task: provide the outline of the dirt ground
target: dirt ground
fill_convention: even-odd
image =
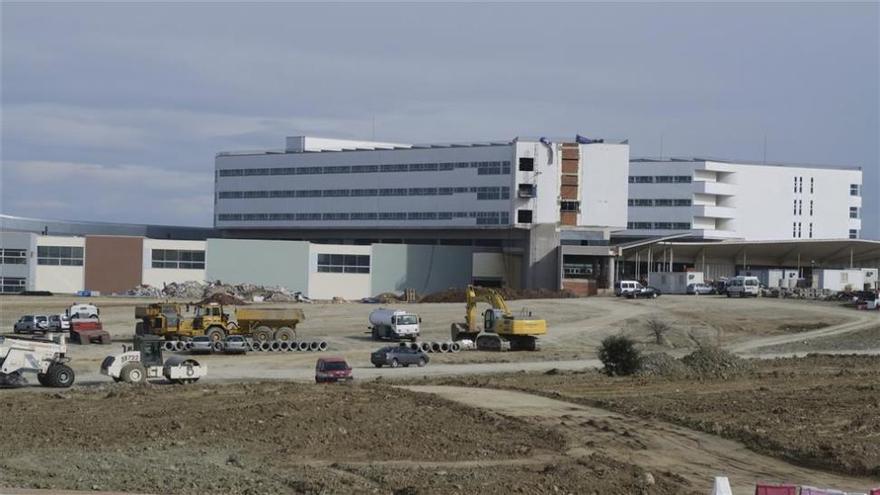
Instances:
[[[698,379],[653,377],[611,378],[596,371],[532,373],[441,379],[436,384],[521,390],[612,411],[629,416],[671,423],[741,442],[753,451],[775,457],[801,466],[880,480],[880,357],[812,355],[808,357],[755,361],[753,371],[725,378]]]
[[[655,300],[634,301],[607,297],[510,301],[514,315],[525,308],[548,321],[541,352],[432,354],[427,368],[377,369],[369,365],[369,352],[384,344],[369,340],[366,317],[376,304],[300,304],[307,318],[296,330],[301,340],[327,339],[332,354],[345,356],[354,369],[354,386],[309,385],[318,353],[251,353],[245,356],[198,356],[210,369],[206,379],[190,387],[157,384],[138,388],[114,383],[98,373],[100,361],[133,337],[134,306],[145,299],[103,297],[90,300],[101,307],[102,320],[116,341],[110,346],[69,346],[78,384],[66,392],[36,387],[0,391],[0,438],[4,439],[4,456],[0,457],[0,485],[56,492],[61,489],[167,493],[532,493],[675,494],[706,493],[714,475],[730,474],[736,495],[753,493],[756,480],[797,482],[861,490],[880,483],[878,358],[832,357],[761,361],[751,373],[727,379],[609,378],[597,373],[596,345],[606,336],[623,333],[636,339],[644,352],[664,351],[679,357],[704,344],[720,345],[739,354],[768,358],[788,351],[880,353],[876,315],[827,303],[769,299],[730,299],[711,296],[665,296]],[[448,340],[450,323],[463,319],[462,303],[399,304],[423,316],[422,340]],[[57,297],[0,297],[0,329],[8,332],[19,315],[58,313],[74,299]],[[646,323],[653,318],[671,327],[658,346]]]

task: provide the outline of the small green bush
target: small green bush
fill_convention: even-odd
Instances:
[[[638,371],[640,367],[641,359],[640,351],[636,347],[636,343],[631,339],[622,335],[605,337],[598,348],[598,356],[604,367],[604,372],[610,376],[621,376],[630,375]]]

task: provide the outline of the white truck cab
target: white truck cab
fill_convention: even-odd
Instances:
[[[421,319],[418,315],[401,310],[380,308],[371,312],[369,316],[371,334],[374,340],[391,339],[396,340],[407,339],[413,341],[417,339],[420,333],[420,325]]]
[[[758,278],[754,276],[738,276],[729,280],[727,284],[727,297],[746,297],[750,296],[757,297],[760,295],[760,282]]]

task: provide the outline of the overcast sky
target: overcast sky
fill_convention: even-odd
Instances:
[[[650,156],[663,155],[763,160],[773,161],[861,166],[865,171],[864,234],[880,238],[878,152],[878,58],[878,3],[857,4],[725,4],[395,5],[189,4],[2,4],[2,212],[20,216],[145,223],[212,225],[213,157],[220,150],[283,148],[284,136],[304,134],[367,139],[374,138],[401,142],[468,141],[544,135],[630,138],[632,156]]]

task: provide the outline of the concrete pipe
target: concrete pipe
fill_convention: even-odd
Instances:
[[[450,343],[446,342],[442,342],[441,344],[440,342],[440,352],[444,353],[448,353],[450,350]]]
[[[310,342],[309,345],[309,351],[313,352],[317,352],[319,349],[319,343],[317,342]]]
[[[287,352],[293,352],[298,351],[298,346],[297,342],[293,341],[289,341],[291,342],[288,342]]]
[[[271,346],[270,342],[266,341],[260,343],[260,350],[263,352],[267,352],[271,350]]]
[[[250,350],[256,352],[261,351],[261,347],[260,343],[256,341],[251,341],[253,342],[249,342]]]
[[[212,348],[213,352],[219,353],[223,351],[223,343],[219,341],[212,343]]]
[[[457,353],[461,351],[461,344],[457,342],[452,342],[450,346],[450,352],[455,353]]]
[[[185,343],[182,341],[176,341],[175,344],[175,350],[179,352],[185,350]]]
[[[324,341],[319,341],[318,345],[319,351],[326,351],[329,347],[329,346],[328,342]]]
[[[286,352],[288,351],[290,347],[290,343],[286,341],[279,341],[279,351],[282,352]]]
[[[300,341],[297,345],[298,346],[298,350],[302,352],[306,352],[309,351],[310,345],[309,347],[309,343],[304,341]]]
[[[280,341],[274,340],[269,343],[269,350],[272,352],[276,352],[280,350]]]
[[[422,350],[421,349],[421,344],[416,342],[411,342],[409,345],[410,349],[416,351]]]
[[[171,341],[165,341],[163,344],[163,349],[166,351],[173,351],[175,350],[176,346],[175,342]]]
[[[441,349],[441,344],[438,342],[431,342],[430,345],[430,352],[442,352]]]
[[[189,341],[185,342],[185,349],[186,351],[190,351],[192,349],[193,345],[192,341]]]
[[[420,344],[419,342],[420,349],[421,351],[426,353],[431,352],[431,343],[427,342],[421,342]]]

